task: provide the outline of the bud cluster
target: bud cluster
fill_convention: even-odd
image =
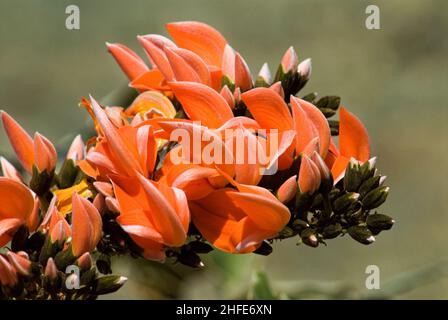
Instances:
[[[332,187],[328,188],[323,182],[318,192],[311,194],[298,192],[294,198],[288,202],[289,209],[294,213],[290,221],[277,239],[281,239],[299,236],[301,242],[312,247],[317,247],[319,243],[326,244],[326,240],[332,239],[347,234],[357,242],[367,245],[375,241],[375,236],[382,231],[391,229],[395,221],[388,215],[377,213],[376,209],[385,201],[389,193],[389,187],[384,186],[385,176],[378,174],[375,165],[377,159],[373,158],[363,164],[352,158],[346,168],[344,178],[339,181]]]

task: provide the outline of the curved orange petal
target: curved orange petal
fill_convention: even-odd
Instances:
[[[296,139],[296,154],[302,153],[311,141],[317,137],[318,137],[318,133],[315,127],[305,111],[300,104],[297,99],[291,97],[291,107],[293,116],[294,124],[294,128],[297,134]]]
[[[164,83],[165,79],[162,73],[158,69],[154,69],[145,72],[131,81],[129,85],[131,87],[138,90],[160,90],[164,91],[170,89]]]
[[[296,97],[291,97],[291,102],[296,101],[301,106],[315,128],[318,134],[319,138],[320,152],[319,150],[320,155],[324,158],[328,151],[330,143],[331,135],[329,125],[327,120],[321,111],[315,106],[309,102],[302,99],[294,98]]]
[[[178,81],[201,82],[201,79],[194,69],[181,57],[175,52],[168,48],[164,48],[165,54],[170,64],[174,77]]]
[[[262,128],[270,129],[275,128],[281,131],[292,129],[293,125],[292,118],[287,105],[279,95],[269,88],[255,88],[242,94],[241,98],[246,105],[256,121],[257,121]]]
[[[130,80],[132,80],[136,78],[145,72],[149,70],[143,60],[133,51],[127,47],[121,44],[115,43],[116,44],[106,43],[108,50],[112,55]]]
[[[134,153],[132,151],[122,139],[120,134],[110,121],[104,111],[99,105],[93,97],[90,97],[92,104],[93,110],[98,121],[107,139],[108,144],[110,145],[111,149],[122,167],[129,176],[135,175],[135,169],[139,172],[143,172],[140,163],[133,156]]]
[[[190,119],[201,121],[202,124],[210,128],[217,128],[233,117],[233,114],[231,109],[225,100],[220,94],[204,84],[191,82],[170,82],[169,85],[176,97],[180,102],[184,110]]]
[[[308,193],[312,194],[319,188],[321,180],[319,169],[307,155],[303,155],[300,166],[298,181],[299,188],[301,193]]]
[[[1,116],[3,124],[5,130],[12,147],[16,154],[17,158],[26,171],[30,173],[32,172],[32,167],[34,163],[34,144],[32,139],[22,127],[10,116],[5,112],[1,110]]]
[[[17,229],[22,225],[23,225],[24,221],[22,219],[12,218],[4,218],[0,219],[0,247],[2,247],[8,243],[12,238]]]
[[[174,75],[169,62],[163,50],[154,44],[149,40],[141,36],[137,36],[138,40],[143,47],[145,51],[150,59],[156,66],[152,66],[157,68],[163,75],[166,81],[170,81],[174,79]]]
[[[221,68],[221,61],[224,48],[227,42],[223,36],[214,28],[204,23],[192,21],[185,21],[183,22],[167,23],[166,26],[167,30],[178,46],[192,51],[199,55],[208,64],[214,65]]]
[[[211,85],[211,78],[209,69],[204,61],[195,53],[191,51],[185,49],[179,48],[170,48],[172,51],[184,59],[189,65],[197,74],[200,78],[201,82],[209,86]]]
[[[34,205],[34,198],[30,190],[23,184],[14,180],[4,177],[0,177],[0,219],[12,218],[16,218],[21,220],[26,221],[29,216],[32,212]]]
[[[39,172],[45,171],[50,172],[54,170],[56,166],[57,160],[57,153],[55,148],[51,142],[48,139],[36,132],[34,136],[34,144],[35,164]]]
[[[236,52],[235,57],[235,67],[234,65],[235,71],[234,70],[235,76],[235,85],[241,89],[241,91],[245,91],[251,89],[253,86],[253,82],[248,65],[242,57],[238,52]]]
[[[351,113],[347,111],[344,107],[340,107],[340,112],[339,137],[340,151],[341,155],[348,158],[352,157],[363,162],[369,160],[370,156],[370,147],[368,134],[366,129],[359,119]]]
[[[2,170],[3,176],[10,179],[15,180],[18,182],[22,182],[22,177],[18,170],[8,161],[3,157],[0,156],[0,165]]]

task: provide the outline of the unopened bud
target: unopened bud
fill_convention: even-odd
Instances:
[[[349,192],[337,198],[333,203],[333,208],[335,212],[342,212],[358,201],[360,195],[357,193],[353,192]]]
[[[79,269],[85,270],[90,269],[92,265],[92,260],[89,252],[86,252],[77,259],[76,264],[81,268]]]
[[[298,66],[298,73],[299,73],[302,80],[303,81],[307,81],[309,80],[311,76],[312,68],[311,59],[309,58],[300,63]]]
[[[373,209],[378,207],[383,203],[385,202],[389,193],[390,188],[385,186],[383,187],[379,187],[371,191],[363,198],[362,202],[363,208],[368,210]]]
[[[101,295],[115,292],[116,291],[122,287],[127,280],[127,278],[122,276],[112,275],[108,275],[96,279],[96,281],[94,287],[94,291],[96,295]]]
[[[318,239],[315,233],[311,228],[307,228],[302,231],[300,235],[302,242],[309,246],[313,247],[317,247],[319,244],[319,243]]]
[[[351,237],[355,240],[363,244],[367,245],[372,243],[376,240],[372,233],[367,227],[363,226],[353,226],[348,228],[348,232]]]
[[[335,238],[341,234],[342,232],[342,226],[338,223],[334,224],[332,224],[325,227],[323,230],[322,234],[325,239],[331,239]]]
[[[295,219],[297,220],[294,220],[293,224],[293,228],[296,229],[300,229],[298,230],[302,229],[309,228],[309,224],[307,222],[300,219]]]
[[[24,276],[28,276],[30,275],[31,267],[31,263],[28,259],[21,256],[11,251],[10,251],[6,254],[10,263],[15,269],[18,273]]]
[[[262,67],[259,72],[255,82],[255,87],[269,87],[272,82],[272,77],[271,72],[267,63],[264,63]]]
[[[362,179],[364,181],[374,176],[376,168],[376,162],[377,158],[375,156],[364,163],[360,168]]]
[[[273,249],[266,241],[263,241],[261,244],[253,253],[265,256],[267,256],[272,253]]]
[[[353,158],[351,158],[349,163],[347,166],[344,177],[344,189],[347,191],[352,192],[356,192],[360,186],[362,182],[362,176],[360,162]]]
[[[178,261],[183,264],[194,268],[199,268],[204,267],[204,265],[200,258],[196,253],[191,250],[182,249],[180,254],[177,257]]]
[[[386,215],[382,214],[374,213],[376,214],[369,215],[366,220],[367,226],[370,228],[382,230],[387,230],[391,229],[395,222],[392,218]]]
[[[49,278],[51,280],[55,280],[57,277],[57,272],[58,270],[54,261],[53,258],[49,258],[47,261],[47,263],[45,269],[45,276]]]
[[[204,254],[213,251],[213,247],[206,243],[198,240],[197,241],[193,241],[189,243],[190,248],[195,252],[197,253]]]
[[[362,197],[364,196],[371,191],[376,188],[379,187],[381,176],[375,176],[369,178],[362,183],[359,189],[359,192]]]

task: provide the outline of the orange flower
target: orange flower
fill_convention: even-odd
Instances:
[[[128,176],[135,176],[136,172],[140,173],[147,177],[153,172],[157,154],[157,148],[152,127],[143,123],[137,127],[127,125],[117,128],[110,120],[105,112],[92,97],[91,100],[94,114],[104,135],[99,141],[94,148],[90,149],[86,156],[86,161],[80,161],[79,165],[86,174],[95,178],[106,179],[109,174],[118,174]]]
[[[165,247],[178,247],[185,243],[190,219],[188,204],[184,192],[179,189],[170,187],[164,184],[151,181],[137,173],[136,176],[128,178],[120,176],[112,176],[113,185],[116,199],[118,200],[120,214],[117,220],[122,227],[144,251],[144,257],[153,260],[164,260],[165,256],[164,251]]]
[[[0,211],[0,247],[3,246],[10,241],[17,230],[23,225],[30,225],[29,217],[33,215],[33,211],[38,210],[35,206],[35,201],[31,192],[25,185],[9,178],[0,177],[0,204],[1,202]]]
[[[52,143],[48,139],[36,132],[34,136],[34,141],[18,123],[4,111],[2,111],[1,116],[5,130],[20,163],[21,163],[25,170],[31,173],[33,165],[35,165],[39,172],[47,171],[47,173],[51,173],[55,168],[57,161],[57,153]]]
[[[107,44],[108,49],[131,81],[130,86],[139,90],[151,90],[170,91],[165,82],[170,81],[188,81],[202,83],[215,89],[220,90],[222,70],[221,72],[223,54],[227,42],[217,30],[203,23],[188,21],[167,24],[168,31],[179,47],[170,40],[160,35],[150,35],[138,36],[138,40],[145,50],[154,69],[149,69],[137,54],[122,44]],[[243,67],[242,60],[238,56],[237,68]]]
[[[289,209],[285,206],[268,190],[257,186],[252,186],[239,184],[227,177],[238,190],[227,188],[216,190],[199,200],[189,202],[193,222],[205,239],[221,250],[231,253],[246,253],[251,252],[257,249],[263,240],[275,237],[284,227],[288,222],[290,218],[290,214]]]
[[[291,146],[279,160],[279,168],[284,169],[289,168],[292,162],[292,156],[294,151],[297,156],[304,151],[306,146],[315,138],[317,138],[320,146],[320,153],[323,158],[327,155],[330,139],[330,131],[328,123],[326,119],[319,109],[310,103],[301,99],[291,96],[291,102],[292,116],[287,105],[281,96],[274,91],[268,88],[256,88],[242,94],[242,99],[255,119],[262,128],[271,129],[278,129],[280,133],[292,130],[296,132],[295,143],[295,147]]]
[[[370,159],[370,147],[368,134],[366,129],[357,117],[342,107],[340,109],[339,138],[339,152],[334,146],[334,153],[336,157],[332,166],[331,171],[335,182],[339,181],[342,178],[346,168],[351,158],[361,161],[362,163]]]

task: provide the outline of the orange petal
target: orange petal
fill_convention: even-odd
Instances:
[[[25,222],[31,213],[33,209],[34,205],[34,199],[32,194],[30,190],[23,184],[14,180],[4,177],[0,177],[0,219],[15,218],[19,219],[23,222]]]
[[[30,173],[32,172],[32,167],[34,163],[34,144],[31,138],[21,126],[11,117],[5,112],[1,110],[1,115],[3,123],[4,128],[11,144],[16,154],[17,158],[26,171]]]
[[[171,82],[169,84],[175,95],[182,105],[183,109],[191,120],[196,120],[201,121],[203,125],[212,128],[217,128],[234,116],[231,109],[225,100],[220,94],[209,87],[200,83],[186,82]]]
[[[17,284],[18,280],[17,273],[13,266],[1,255],[0,256],[0,284],[3,286],[8,286],[13,287]]]
[[[167,90],[169,89],[164,83],[165,78],[161,72],[157,69],[153,69],[148,71],[144,73],[132,80],[129,86],[135,89],[144,91],[145,90]]]
[[[335,184],[342,179],[343,176],[347,166],[351,159],[343,156],[338,156],[340,157],[337,157],[331,168],[331,171],[334,181]]]
[[[170,81],[174,79],[174,75],[169,62],[163,50],[144,37],[138,36],[138,40],[145,50],[148,56],[165,78],[165,80]]]
[[[291,115],[287,106],[283,99],[276,93],[272,90],[267,88],[256,88],[242,94],[242,99],[255,119],[260,125],[263,128],[268,129],[275,128],[281,131],[288,130],[293,128],[293,124]]]
[[[209,86],[211,85],[211,77],[209,69],[204,61],[198,55],[191,51],[185,49],[179,48],[170,48],[172,51],[184,59],[189,65],[197,74],[200,78],[201,82]]]
[[[82,159],[84,159],[85,153],[85,146],[83,141],[81,135],[77,135],[74,139],[71,145],[68,150],[66,158],[71,159],[76,162]]]
[[[115,43],[116,44],[105,43],[109,51],[113,56],[130,80],[132,80],[136,78],[147,71],[148,71],[148,68],[144,62],[137,54],[127,47],[121,44]]]
[[[143,172],[141,167],[138,161],[133,157],[133,153],[130,149],[122,139],[118,131],[112,124],[102,108],[99,105],[93,97],[90,97],[95,115],[101,127],[114,154],[122,167],[129,176],[135,175],[135,169],[139,172]]]
[[[347,111],[343,106],[340,109],[339,141],[341,155],[348,158],[353,157],[358,160],[363,162],[367,161],[370,157],[370,147],[368,134],[366,129],[363,125],[358,118],[351,113]]]
[[[17,230],[24,222],[23,220],[15,218],[4,218],[0,219],[0,247],[2,247],[8,243],[12,238]]]
[[[18,182],[22,182],[23,180],[22,176],[21,175],[15,167],[8,161],[3,157],[0,157],[0,163],[3,175],[4,176],[7,178],[14,180]]]
[[[51,142],[48,139],[36,132],[34,136],[34,144],[35,164],[39,172],[47,171],[49,173],[55,169],[57,161],[57,153],[55,148]]]
[[[285,96],[285,95],[283,87],[281,83],[281,81],[277,81],[276,83],[272,84],[269,88],[278,94],[283,100]]]
[[[296,53],[293,47],[292,46],[287,49],[287,50],[281,60],[281,65],[283,69],[283,72],[286,73],[290,71],[296,71],[297,68],[299,63],[297,54]]]
[[[277,198],[283,203],[287,203],[291,200],[296,196],[298,183],[297,182],[297,177],[296,175],[289,178],[281,185],[277,191]]]
[[[303,152],[310,142],[318,136],[318,132],[300,103],[295,98],[291,98],[291,107],[293,116],[294,124],[294,128],[297,134],[296,141],[296,154],[299,154]]]
[[[210,64],[221,68],[221,61],[224,48],[227,43],[225,39],[217,30],[206,24],[192,21],[170,23],[166,25],[167,30],[178,46],[192,51],[202,57],[207,64]]]
[[[155,91],[147,91],[140,94],[125,111],[128,116],[134,116],[139,113],[142,117],[149,112],[154,109],[160,112],[164,117],[168,118],[172,118],[176,115],[176,111],[173,105],[169,99],[164,95],[159,92]]]
[[[40,220],[39,211],[40,213],[40,201],[38,197],[37,196],[34,200],[34,204],[33,209],[26,222],[27,225],[30,232],[32,232],[36,230],[38,228]]]
[[[220,92],[221,96],[225,99],[227,103],[230,107],[232,109],[234,109],[235,105],[235,100],[233,95],[227,85],[224,85],[221,90]]]
[[[319,136],[320,152],[319,152],[322,157],[325,158],[329,148],[331,136],[329,125],[327,120],[321,111],[317,107],[310,103],[302,99],[294,98],[296,97],[291,97],[291,104],[294,99],[300,105],[315,128]]]
[[[72,201],[73,205],[72,218],[72,247],[74,256],[79,256],[86,252],[89,252],[93,250],[101,238],[102,234],[102,221],[101,216],[98,211],[92,203],[86,199],[81,197],[77,193],[73,193],[73,197]]]
[[[173,51],[168,48],[165,48],[164,51],[169,62],[175,78],[178,82],[179,81],[202,82],[199,76],[193,68],[181,57]]]
[[[246,91],[252,88],[253,86],[252,78],[250,72],[248,65],[238,52],[235,55],[235,85],[241,89],[241,91]]]
[[[313,162],[307,155],[303,155],[300,166],[298,181],[299,188],[301,193],[308,193],[312,194],[319,188],[321,179],[319,171],[317,167]]]

